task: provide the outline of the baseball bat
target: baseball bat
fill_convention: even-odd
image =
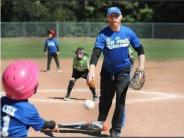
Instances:
[[[75,129],[82,130],[91,131],[89,130],[94,131],[102,131],[103,125],[102,123],[96,122],[90,122],[92,123],[86,122],[76,122],[74,123],[64,123],[58,124],[58,128],[64,128]]]

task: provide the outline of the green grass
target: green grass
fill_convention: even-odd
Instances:
[[[46,38],[2,38],[1,41],[1,57],[2,59],[13,58],[39,58],[43,57],[43,48],[44,42]],[[142,43],[144,47],[146,56],[146,59],[151,60],[161,60],[180,59],[184,59],[184,40],[168,39],[141,39]],[[77,47],[84,47],[86,51],[90,56],[95,42],[95,38],[83,38],[85,37],[78,38],[74,38],[70,37],[72,38],[61,38],[59,39],[60,51],[61,55],[60,53],[61,58],[69,58],[73,57],[73,53]]]
[[[179,59],[184,59],[184,40],[168,39],[143,39],[142,41],[145,51],[147,60],[148,59],[154,60],[158,60]]]
[[[1,41],[1,48],[2,52],[1,53],[2,59],[11,58],[39,58],[43,57],[43,54],[44,42],[46,38],[2,38]],[[84,47],[87,53],[90,55],[91,50],[92,51],[95,39],[91,38],[60,38],[59,40],[60,54],[61,52],[60,56],[64,58],[68,58],[73,57],[74,51],[75,51],[77,47]]]

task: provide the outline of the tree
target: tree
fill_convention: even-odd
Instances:
[[[113,6],[118,6],[122,10],[124,22],[184,22],[184,3],[181,1],[161,1],[149,0],[151,1],[143,0],[132,1],[124,0],[95,0],[91,1],[87,0],[66,0],[68,1],[60,0],[2,0],[1,4],[2,16],[2,21],[60,21],[75,21],[79,22],[83,21],[84,22],[89,21],[96,22],[102,22],[106,21],[106,11],[108,7]]]

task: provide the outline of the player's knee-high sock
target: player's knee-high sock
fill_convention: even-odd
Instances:
[[[95,87],[91,88],[89,87],[93,95],[93,97],[96,96],[96,91]]]
[[[56,53],[54,56],[55,62],[57,66],[58,69],[60,69],[60,65],[59,61],[58,56]]]
[[[70,80],[68,86],[67,93],[66,97],[69,97],[74,85],[75,81],[74,80]]]
[[[48,55],[47,64],[47,70],[50,70],[50,68],[52,57],[49,53]]]

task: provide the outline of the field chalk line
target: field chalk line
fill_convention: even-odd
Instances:
[[[132,98],[134,99],[127,98],[126,104],[139,103],[143,102],[147,102],[163,100],[173,99],[180,98],[184,98],[184,96],[177,95],[172,93],[163,92],[153,91],[142,91],[144,90],[137,91],[130,89],[128,91],[129,94],[146,95],[150,96],[149,98]],[[58,102],[65,103],[66,103],[66,101],[62,100],[50,99],[31,99],[36,102],[36,101],[39,102],[39,101],[42,102],[53,102],[60,103]],[[57,92],[55,93],[62,92],[66,92],[66,89],[47,89],[43,90],[39,90],[39,92]],[[80,92],[89,92],[89,89],[74,89],[71,91]],[[82,101],[70,100],[72,101],[67,101],[68,104],[69,103],[80,103],[80,104],[84,102]],[[154,97],[150,97],[152,96],[156,96]],[[96,90],[99,91],[99,89]]]
[[[128,90],[128,94],[141,95],[147,95],[151,97],[135,98],[127,98],[126,104],[138,103],[145,102],[150,102],[162,100],[177,99],[179,99],[184,98],[184,96],[180,95],[178,95],[171,93],[164,92],[152,91],[147,91],[141,90],[137,91],[130,89]],[[78,103],[80,104],[84,102],[85,101],[70,100],[72,101],[65,101],[61,99],[47,99],[31,98],[30,101],[37,102],[47,102],[54,103]],[[38,90],[38,93],[45,93],[50,92],[55,93],[66,92],[66,89],[41,89],[43,90]],[[71,91],[80,92],[87,92],[90,90],[88,89],[74,89]],[[1,92],[1,96],[4,95],[4,92]],[[99,89],[96,90],[99,91]]]

